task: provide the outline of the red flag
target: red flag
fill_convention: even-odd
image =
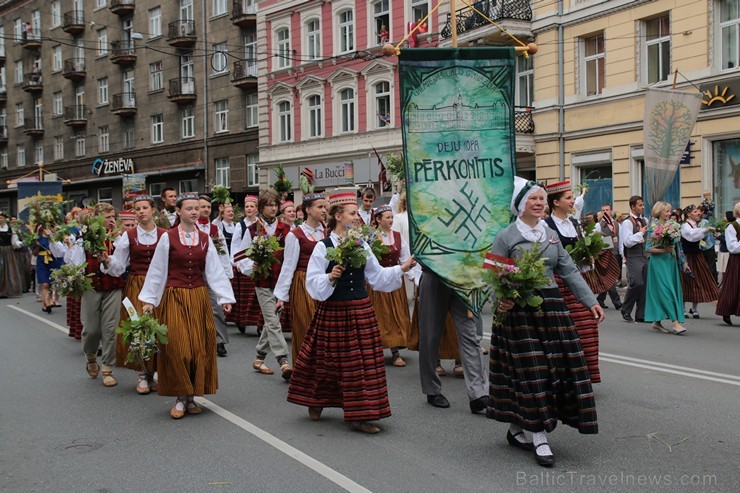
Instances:
[[[499,270],[504,265],[511,266],[515,264],[515,259],[501,256],[491,253],[487,253],[483,265],[483,269],[492,269]]]

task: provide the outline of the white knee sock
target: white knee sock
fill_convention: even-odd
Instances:
[[[509,430],[512,436],[518,441],[522,443],[531,443],[530,437],[527,434],[521,427],[515,424],[510,424],[510,428]]]
[[[537,432],[532,434],[533,443],[536,449],[536,454],[541,456],[552,455],[552,452],[548,445],[547,434],[546,432]],[[541,444],[545,444],[541,446]]]
[[[692,309],[694,312],[698,312],[698,303],[692,303]]]

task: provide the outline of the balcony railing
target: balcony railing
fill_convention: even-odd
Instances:
[[[74,106],[65,107],[64,114],[64,119],[63,123],[70,126],[74,127],[83,126],[87,124],[88,113],[86,105],[76,105]]]
[[[36,29],[29,29],[22,33],[21,41],[21,45],[25,48],[31,50],[35,50],[40,49],[42,45],[41,36],[41,31]]]
[[[135,63],[137,57],[134,42],[129,40],[119,40],[111,42],[110,60],[114,63],[121,65],[129,65]]]
[[[129,15],[135,12],[135,0],[111,0],[109,10],[115,14],[120,15]]]
[[[137,110],[135,93],[131,92],[125,92],[118,94],[114,94],[111,99],[111,110],[114,114],[122,116],[128,116],[136,114]]]
[[[532,108],[528,107],[515,107],[515,127],[516,133],[529,134],[534,134],[535,130],[534,122],[532,114]]]
[[[33,92],[31,93],[39,92],[43,90],[43,80],[42,75],[40,71],[35,71],[31,73],[24,74],[24,81],[22,85],[22,89],[28,92]]]
[[[170,22],[168,26],[168,36],[167,40],[170,45],[178,47],[186,46],[190,46],[194,44],[196,40],[196,35],[195,22],[192,20],[177,20],[179,21]]]
[[[236,26],[247,27],[256,23],[256,18],[257,10],[256,1],[254,0],[250,2],[246,0],[233,0],[232,7],[231,20]]]
[[[188,103],[196,100],[195,83],[195,79],[191,77],[179,77],[181,78],[169,79],[169,93],[168,97],[171,101],[179,103]]]
[[[64,63],[63,76],[68,79],[73,80],[81,80],[85,79],[86,75],[86,66],[84,58],[73,58],[71,59],[67,59]]]
[[[85,28],[84,11],[80,10],[75,10],[68,12],[64,13],[63,19],[62,30],[70,34],[76,35],[84,32]]]
[[[255,62],[245,61],[234,62],[234,66],[232,74],[232,82],[235,86],[243,88],[253,88],[257,83],[257,65]]]
[[[27,135],[35,136],[36,137],[43,136],[44,132],[43,121],[41,117],[34,118],[26,118],[24,121],[24,128],[23,132]]]
[[[479,11],[484,14],[489,18],[495,21],[500,21],[506,19],[525,21],[532,21],[532,13],[530,2],[526,0],[480,0],[471,4]],[[461,34],[490,24],[485,18],[467,6],[456,11],[457,23],[457,33]],[[450,38],[452,34],[452,25],[451,14],[447,14],[447,20],[445,25],[441,32],[442,38]]]

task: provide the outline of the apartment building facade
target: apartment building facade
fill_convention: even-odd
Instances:
[[[146,175],[147,191],[156,196],[166,186],[180,191],[207,191],[213,183],[229,186],[237,194],[256,190],[257,136],[256,2],[249,0],[178,0],[170,3],[157,0],[7,0],[0,3],[0,61],[4,91],[0,90],[0,209],[15,212],[16,193],[12,181],[35,170],[38,163],[64,181],[64,196],[75,201],[106,201],[120,207],[122,174],[140,173]]]

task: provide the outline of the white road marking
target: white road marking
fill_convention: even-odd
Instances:
[[[716,378],[694,373],[692,373],[654,366],[614,359],[600,356],[600,360],[614,363],[657,371],[690,377],[733,385],[740,386],[740,381]]]
[[[253,424],[208,400],[201,397],[196,397],[197,402],[210,410],[281,452],[306,466],[347,491],[353,493],[371,493],[371,491],[331,468]],[[64,333],[68,333],[68,329],[24,309],[11,305],[5,306],[46,324]]]
[[[740,381],[740,376],[737,376],[728,374],[712,372],[693,368],[667,364],[654,361],[640,359],[619,355],[601,352],[599,357],[615,358],[632,362],[646,364],[679,370],[680,370],[712,376],[731,379]]]

